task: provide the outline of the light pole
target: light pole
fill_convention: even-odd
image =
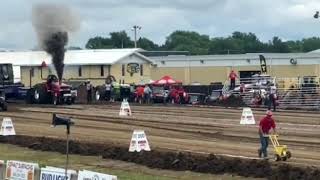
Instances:
[[[141,30],[142,27],[137,25],[134,25],[132,29],[134,32],[134,38],[135,48],[137,48],[137,30]]]

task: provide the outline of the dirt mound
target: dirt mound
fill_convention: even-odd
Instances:
[[[70,141],[70,153],[74,154],[102,156],[104,158],[120,160],[144,165],[153,168],[169,169],[173,170],[182,171],[187,170],[204,173],[222,174],[226,173],[238,175],[246,177],[256,177],[272,179],[293,179],[315,180],[320,178],[320,169],[313,167],[300,167],[282,163],[273,163],[261,160],[255,160],[217,156],[212,154],[208,155],[202,155],[178,152],[167,152],[156,150],[150,152],[130,153],[128,151],[128,147],[122,146],[115,144],[102,144],[82,142],[74,141]],[[5,143],[17,145],[37,150],[59,152],[65,154],[66,140],[42,137],[16,136],[14,137],[0,137],[0,143]]]

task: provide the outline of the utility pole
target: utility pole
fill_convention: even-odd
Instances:
[[[141,30],[142,27],[137,25],[134,25],[132,29],[134,32],[134,38],[135,48],[137,48],[137,30]]]

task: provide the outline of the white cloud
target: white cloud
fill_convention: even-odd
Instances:
[[[49,0],[55,2],[66,3],[76,10],[82,20],[82,26],[78,33],[72,35],[70,44],[83,47],[88,39],[97,35],[106,36],[113,31],[126,30],[132,37],[131,27],[135,24],[141,25],[142,29],[139,33],[140,35],[151,39],[159,43],[163,43],[168,35],[175,30],[194,30],[212,36],[225,36],[230,34],[234,31],[252,32],[265,41],[270,39],[274,36],[278,36],[284,39],[299,39],[312,36],[319,36],[320,21],[312,18],[315,11],[320,9],[320,0],[271,0],[267,1],[251,0],[164,0],[160,1],[140,0],[57,0]],[[3,2],[0,8],[0,23],[1,27],[0,34],[0,48],[28,49],[34,47],[37,42],[34,31],[31,24],[31,11],[32,3],[42,2],[45,0],[11,0]]]

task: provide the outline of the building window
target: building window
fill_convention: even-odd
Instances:
[[[110,73],[111,71],[111,66],[110,65],[106,66],[108,67],[108,75],[112,74]]]
[[[122,64],[122,76],[125,76],[125,64]]]
[[[102,64],[100,67],[100,71],[102,78],[104,75],[104,66]]]
[[[140,67],[140,76],[143,76],[143,64],[141,64]]]
[[[83,67],[79,66],[78,71],[78,76],[81,77],[82,75],[82,68]]]

